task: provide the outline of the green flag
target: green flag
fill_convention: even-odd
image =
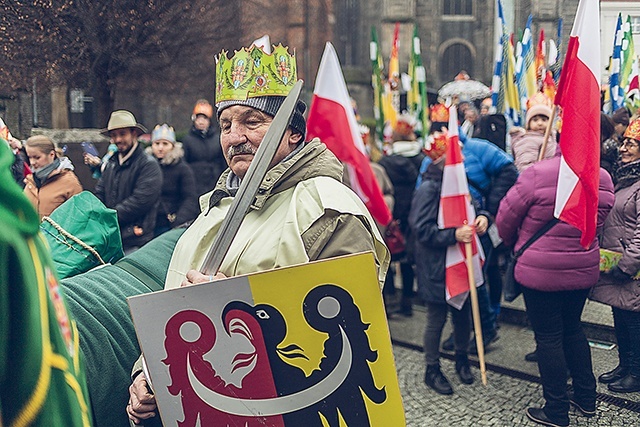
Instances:
[[[411,89],[407,94],[407,103],[409,108],[409,112],[415,115],[418,124],[415,131],[421,136],[427,135],[429,131],[428,106],[426,92],[426,71],[422,64],[421,53],[420,39],[418,35],[418,28],[415,24],[412,42],[412,46],[408,73],[411,79]]]
[[[383,110],[383,66],[384,68],[382,57],[380,51],[375,27],[372,27],[371,30],[370,57],[372,65],[372,85],[374,93],[374,115],[376,123],[375,134],[377,143],[380,148],[384,138],[383,133],[385,120]]]

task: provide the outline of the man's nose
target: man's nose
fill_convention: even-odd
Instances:
[[[230,127],[228,135],[229,139],[228,140],[231,145],[238,145],[248,141],[246,134],[246,127],[240,124],[236,123],[232,123]]]

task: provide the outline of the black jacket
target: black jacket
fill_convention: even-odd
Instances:
[[[216,127],[212,125],[205,133],[198,130],[193,126],[187,135],[183,138],[182,142],[184,151],[184,159],[190,166],[196,179],[196,194],[199,196],[212,190],[215,186],[219,177],[227,167],[226,161],[223,155],[220,143],[220,136]]]
[[[421,297],[427,302],[445,304],[445,259],[447,247],[456,243],[455,228],[439,229],[437,221],[442,183],[443,170],[436,165],[430,164],[423,176],[423,180],[413,197],[409,218],[409,222],[415,241],[415,253],[418,290]]]
[[[393,185],[395,201],[393,212],[393,219],[400,219],[400,225],[403,232],[408,229],[407,220],[411,206],[411,202],[419,172],[421,163],[425,156],[421,152],[416,155],[411,157],[407,157],[397,154],[386,156],[380,159],[379,163],[385,170]]]
[[[95,194],[108,208],[116,209],[124,248],[135,246],[141,246],[153,238],[156,219],[157,208],[162,188],[162,173],[156,160],[146,154],[142,145],[138,144],[133,153],[121,166],[119,162],[119,155],[115,154],[110,158],[94,190]],[[143,232],[139,237],[134,234],[134,226],[142,228]]]
[[[178,144],[161,160],[157,159],[162,171],[163,179],[162,191],[157,215],[156,228],[174,228],[189,222],[195,219],[199,213],[198,197],[196,194],[196,185],[193,173],[191,169],[183,160],[183,150]]]

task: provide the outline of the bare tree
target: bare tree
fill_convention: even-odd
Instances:
[[[87,87],[97,100],[99,122],[105,122],[113,107],[116,90],[123,81],[136,80],[139,84],[152,83],[162,74],[164,85],[169,80],[177,89],[184,81],[185,69],[200,74],[207,68],[212,76],[213,54],[221,44],[228,43],[231,38],[237,39],[239,33],[237,2],[219,0],[0,0],[0,80],[0,91],[10,91],[29,88],[34,78],[46,85],[67,84]]]

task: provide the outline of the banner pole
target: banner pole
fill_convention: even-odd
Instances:
[[[547,146],[553,124],[553,122],[555,119],[556,114],[557,110],[557,106],[554,104],[552,108],[552,112],[547,127],[545,131],[543,143],[540,150],[538,158],[538,161],[540,161],[544,158],[544,154],[546,150],[546,146]]]
[[[475,337],[479,361],[481,376],[483,385],[487,385],[486,367],[484,357],[484,350],[482,330],[477,293],[475,282],[472,259],[472,242],[465,242],[465,247],[467,267],[471,302]]]

